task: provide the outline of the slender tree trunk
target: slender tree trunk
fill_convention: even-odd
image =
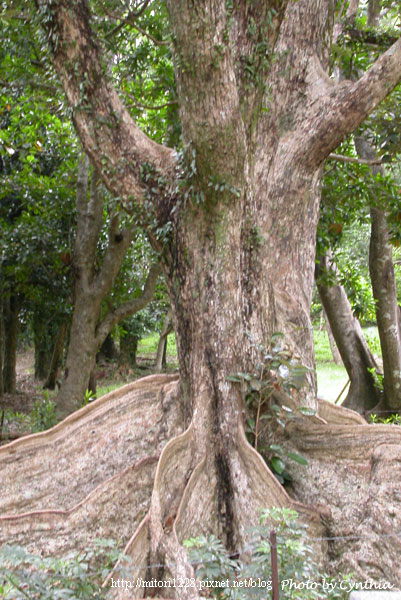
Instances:
[[[374,378],[368,369],[372,369],[376,372],[378,368],[365,340],[359,323],[352,313],[351,307],[343,287],[337,284],[329,286],[324,284],[325,279],[329,273],[336,278],[336,271],[331,262],[327,253],[317,259],[316,278],[318,290],[336,343],[350,380],[350,386],[347,396],[342,405],[362,413],[375,407],[379,402],[381,398],[379,391],[375,386]]]
[[[19,315],[19,310],[18,301],[16,296],[11,295],[5,299],[4,308],[5,308],[4,315],[4,355],[3,378],[4,389],[5,393],[16,394],[16,370],[17,348],[17,343],[19,323],[18,317]]]
[[[0,296],[0,396],[2,396],[4,392],[3,365],[4,367],[4,354],[5,342],[4,335],[5,337],[4,320],[4,299],[1,293]]]
[[[370,211],[371,219],[371,234],[369,254],[369,268],[373,294],[375,301],[376,318],[378,328],[383,361],[384,407],[390,410],[401,410],[401,326],[392,256],[392,248],[389,242],[389,236],[386,213],[384,209],[379,206],[373,206]],[[367,140],[358,136],[355,141],[358,154],[363,158],[372,159],[376,157],[374,150]],[[383,173],[382,167],[371,167],[372,174]]]
[[[101,359],[109,360],[113,360],[117,358],[117,351],[114,340],[109,333],[101,346],[98,353],[97,360],[103,360]]]
[[[92,177],[89,198],[87,198],[88,176],[89,163],[86,156],[79,162],[76,199],[78,218],[73,263],[75,274],[74,296],[75,300],[66,363],[65,375],[57,399],[57,406],[60,414],[64,415],[76,409],[82,401],[86,389],[96,390],[95,381],[92,375],[96,359],[96,353],[117,323],[146,306],[153,296],[157,278],[161,269],[157,263],[150,268],[144,287],[142,295],[110,311],[100,320],[100,314],[102,301],[110,291],[126,251],[132,240],[133,230],[119,230],[119,217],[116,213],[110,219],[108,244],[100,269],[95,273],[95,253],[102,224],[103,202],[98,189],[99,180],[96,171]]]
[[[45,319],[42,314],[35,313],[33,319],[34,347],[34,375],[36,380],[45,380],[48,374],[52,355],[52,350],[54,343],[53,328],[54,326],[51,319],[47,318]]]
[[[400,312],[398,306],[391,246],[388,241],[388,230],[386,212],[374,206],[371,210],[371,235],[369,259],[369,267],[373,293],[375,301],[376,315],[383,361],[384,389],[384,398],[385,408],[390,410],[401,411],[401,327]]]
[[[57,407],[59,412],[64,415],[77,409],[83,400],[85,392],[89,387],[90,375],[95,366],[96,354],[98,347],[98,342],[96,338],[96,329],[99,312],[99,304],[97,300],[79,291],[77,292],[70,332],[70,338],[64,376],[57,398]]]
[[[59,376],[59,372],[61,365],[63,357],[65,340],[67,331],[67,323],[65,320],[59,327],[56,339],[54,345],[52,356],[44,388],[54,390],[56,387],[57,380]]]
[[[172,332],[173,328],[172,321],[172,313],[170,308],[163,322],[158,344],[156,356],[155,367],[155,372],[161,372],[163,366],[163,359],[166,360],[166,355],[167,341],[168,335]]]

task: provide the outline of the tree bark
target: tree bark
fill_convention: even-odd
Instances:
[[[35,312],[33,318],[34,348],[34,375],[36,380],[45,380],[49,371],[52,355],[52,350],[55,340],[54,331],[53,333],[54,326],[51,317]]]
[[[336,276],[336,270],[327,253],[323,256],[318,257],[316,268],[316,281],[320,297],[339,351],[350,380],[350,386],[347,396],[342,404],[346,407],[362,413],[372,409],[381,401],[380,391],[375,387],[375,380],[372,374],[368,369],[374,369],[374,372],[378,371],[377,365],[366,343],[359,323],[352,313],[351,307],[342,285],[332,283]],[[324,282],[329,280],[328,285]]]
[[[392,258],[392,248],[388,241],[389,238],[386,213],[379,208],[371,207],[371,237],[369,259],[369,265],[373,294],[376,303],[375,308],[383,361],[384,408],[388,410],[401,411],[401,323],[396,291],[394,270]]]
[[[309,311],[314,273],[315,235],[318,215],[320,167],[327,156],[397,84],[401,77],[401,40],[397,41],[357,82],[332,83],[327,73],[334,16],[332,0],[302,0],[270,4],[263,0],[235,2],[231,10],[225,1],[166,0],[173,47],[184,152],[181,179],[177,181],[172,151],[151,142],[133,123],[100,66],[98,47],[90,30],[88,10],[85,0],[48,2],[36,0],[47,29],[55,65],[73,111],[74,124],[86,150],[107,186],[129,203],[152,211],[159,227],[170,226],[169,238],[159,240],[153,225],[144,219],[150,238],[161,253],[173,312],[181,374],[181,400],[186,431],[166,444],[159,459],[149,510],[127,547],[136,564],[163,562],[174,577],[194,576],[180,542],[191,534],[208,531],[219,535],[231,550],[241,547],[260,506],[293,505],[259,456],[247,443],[243,428],[241,387],[226,377],[238,371],[252,373],[276,331],[283,333],[282,345],[293,362],[307,366],[306,385],[290,397],[293,404],[319,409],[316,397],[312,334]],[[194,587],[174,591],[181,598],[199,598]]]
[[[4,392],[11,394],[16,394],[16,371],[17,345],[19,322],[19,308],[17,296],[11,295],[5,298],[4,305],[4,355],[3,378]]]
[[[136,367],[136,359],[138,344],[140,338],[136,335],[129,332],[127,332],[120,339],[119,366],[123,368],[128,367]]]

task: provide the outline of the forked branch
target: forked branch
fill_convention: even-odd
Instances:
[[[73,121],[85,150],[106,185],[114,194],[130,200],[141,201],[146,185],[141,179],[141,166],[145,163],[168,180],[173,167],[173,151],[154,142],[144,134],[134,122],[120,100],[110,81],[102,64],[99,47],[90,27],[89,14],[86,1],[82,0],[73,3],[63,0],[56,3],[48,0],[36,0],[36,4],[42,15],[42,19],[52,50],[53,61],[66,95],[69,104],[73,110]]]

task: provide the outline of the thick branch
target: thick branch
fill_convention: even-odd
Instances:
[[[161,272],[161,267],[159,263],[156,263],[150,269],[141,296],[125,303],[112,312],[108,313],[99,326],[97,330],[97,338],[99,346],[104,340],[115,324],[121,321],[125,318],[137,312],[143,308],[152,300],[154,293],[156,284],[158,277]]]
[[[319,164],[335,149],[345,136],[357,128],[360,124],[381,101],[386,97],[401,80],[401,38],[381,56],[357,82],[342,82],[337,85],[327,89],[327,93],[322,103],[318,102],[316,107],[315,134],[311,140],[311,152],[309,156],[314,162]]]
[[[42,21],[47,32],[53,55],[53,61],[66,95],[68,102],[73,109],[73,121],[85,150],[98,170],[106,186],[115,194],[133,200],[141,200],[145,186],[141,179],[141,167],[143,163],[150,165],[167,177],[173,166],[173,152],[149,139],[134,123],[112,86],[100,62],[99,49],[90,28],[87,3],[83,0],[72,3],[65,0],[55,3],[48,0],[36,0],[36,4],[43,16]]]

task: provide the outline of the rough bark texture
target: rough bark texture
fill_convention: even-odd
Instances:
[[[317,258],[316,277],[319,294],[335,340],[350,380],[350,388],[342,406],[364,413],[379,404],[381,397],[379,390],[375,386],[375,381],[372,374],[368,369],[378,370],[378,367],[365,341],[361,327],[358,321],[354,316],[344,289],[340,284],[326,284],[325,281],[332,281],[336,276],[336,269],[327,253],[323,256]]]
[[[0,448],[0,480],[2,487],[0,502],[0,541],[29,545],[30,550],[56,555],[85,548],[96,536],[115,538],[138,565],[149,564],[148,539],[143,532],[149,522],[149,509],[154,501],[155,489],[161,497],[176,495],[177,476],[185,467],[185,447],[191,432],[182,432],[183,408],[176,375],[155,375],[143,379],[111,393],[80,410],[49,431],[29,436]],[[327,423],[303,419],[289,425],[279,443],[308,457],[308,467],[292,470],[294,481],[292,493],[298,501],[317,506],[324,516],[323,524],[312,520],[310,535],[327,537],[350,536],[347,540],[331,540],[328,548],[316,543],[316,553],[326,550],[326,567],[338,574],[353,571],[357,582],[371,577],[400,585],[399,543],[396,534],[400,527],[401,501],[399,493],[401,430],[390,426],[369,426],[355,413],[319,400],[319,412]],[[314,513],[303,511],[299,502],[291,500],[272,477],[269,495],[260,499],[266,505],[289,505],[300,511],[304,518]],[[197,511],[191,511],[192,523],[186,524],[192,536],[200,532],[204,506],[201,502]],[[263,463],[249,447],[247,466],[258,470],[260,476],[265,477]],[[162,516],[166,527],[170,527],[176,508]],[[204,469],[200,467],[187,485],[192,489]],[[198,503],[208,486],[202,477],[195,487],[202,486],[202,492],[198,491]],[[130,576],[150,576],[144,569],[132,569]],[[184,501],[177,511],[189,510]],[[169,465],[163,476],[160,465]],[[383,511],[390,501],[391,511]],[[124,592],[122,598],[135,597]],[[185,532],[178,530],[180,539]]]
[[[333,0],[299,0],[295,2],[235,1],[232,11],[224,0],[202,2],[167,0],[185,155],[186,171],[178,189],[189,193],[178,198],[172,151],[154,144],[134,125],[100,66],[84,0],[37,1],[49,33],[55,65],[74,113],[74,122],[85,149],[96,165],[104,182],[126,201],[151,204],[159,226],[169,222],[171,236],[160,245],[173,313],[181,372],[180,391],[183,433],[171,439],[163,449],[156,469],[149,510],[126,547],[136,565],[160,562],[168,566],[158,576],[168,573],[178,578],[194,574],[181,545],[183,538],[203,532],[217,533],[231,551],[242,547],[258,507],[295,505],[244,437],[240,386],[227,380],[227,375],[240,371],[252,372],[259,357],[261,345],[268,347],[273,333],[279,331],[293,360],[309,367],[306,386],[292,397],[292,402],[318,409],[315,392],[312,334],[309,313],[314,271],[314,244],[319,202],[319,179],[322,162],[348,132],[354,129],[401,78],[401,41],[396,42],[358,82],[333,83],[326,75],[334,9]],[[358,455],[366,426],[359,425],[350,429],[353,441],[349,447],[349,460]],[[321,530],[316,511],[297,505],[303,516]],[[181,598],[198,598],[195,588],[176,588],[174,593]],[[320,417],[314,417],[317,437],[331,430]],[[140,176],[145,162],[149,178]],[[380,565],[380,552],[374,550],[374,557]],[[148,232],[157,247],[152,226]]]
[[[1,509],[0,540],[32,546],[35,550],[53,554],[86,547],[93,537],[111,537],[124,546],[148,510],[155,469],[162,448],[170,437],[181,431],[182,416],[179,403],[172,400],[176,397],[176,376],[150,376],[111,393],[78,411],[51,430],[23,438],[0,448]]]

